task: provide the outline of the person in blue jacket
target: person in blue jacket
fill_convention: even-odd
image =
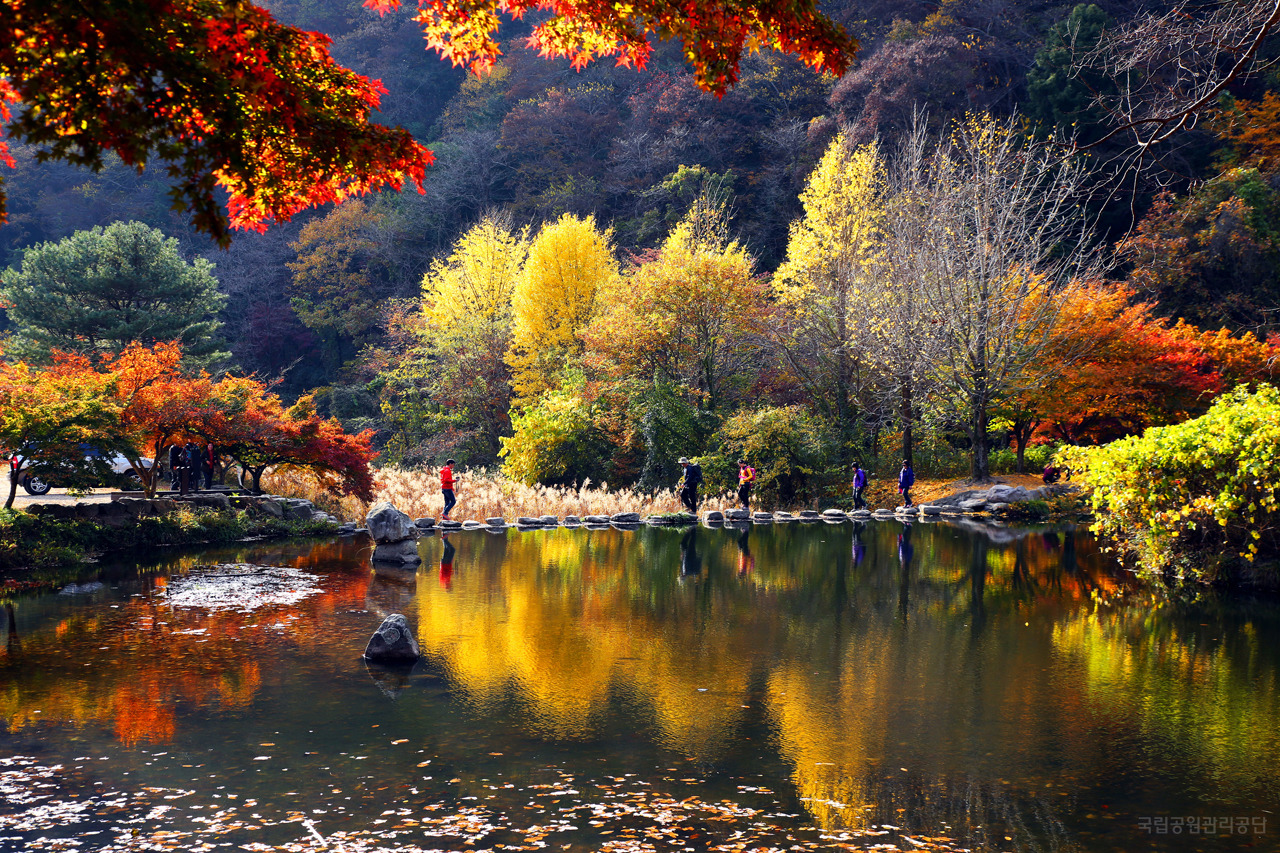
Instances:
[[[898,480],[898,487],[904,501],[904,506],[909,507],[913,506],[912,500],[910,494],[910,490],[914,484],[914,473],[909,461],[904,459],[903,467],[900,472]]]
[[[860,462],[856,462],[854,468],[852,483],[853,508],[857,510],[866,509],[866,502],[863,496],[864,491],[867,484],[867,473],[861,466]]]

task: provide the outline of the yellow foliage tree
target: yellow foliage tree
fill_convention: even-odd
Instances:
[[[517,283],[523,271],[529,248],[527,229],[514,233],[509,221],[502,217],[486,216],[455,243],[452,254],[446,259],[437,259],[423,279],[422,288],[424,318],[436,339],[443,341],[473,341],[478,338],[487,341],[508,336],[512,319],[512,301]]]
[[[699,405],[712,410],[725,403],[728,386],[756,373],[760,341],[769,328],[771,306],[766,284],[754,275],[754,260],[739,242],[729,241],[725,205],[702,197],[675,227],[657,255],[644,259],[634,270],[607,283],[600,293],[598,313],[582,335],[600,368],[616,379],[638,378],[647,383],[660,379],[688,388],[699,396]]]
[[[512,342],[506,358],[513,371],[513,391],[517,403],[529,402],[554,387],[564,368],[580,358],[584,347],[578,335],[593,315],[598,290],[619,272],[612,245],[612,229],[600,231],[593,216],[582,218],[566,213],[559,220],[543,226],[530,246],[528,258],[514,292]]]
[[[796,321],[788,325],[783,347],[795,373],[839,427],[846,441],[852,433],[855,400],[862,372],[852,344],[862,318],[862,295],[878,264],[886,192],[879,150],[875,144],[853,148],[843,132],[830,144],[800,196],[805,215],[791,226],[786,259],[773,280],[780,304]]]

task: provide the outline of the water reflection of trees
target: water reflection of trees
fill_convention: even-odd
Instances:
[[[1280,754],[1275,625],[1262,616],[1225,610],[1193,613],[1121,594],[1121,586],[1090,538],[1046,527],[998,541],[947,525],[875,523],[697,531],[694,543],[681,531],[544,531],[453,535],[447,556],[438,538],[421,543],[426,563],[418,572],[369,572],[360,544],[325,546],[299,556],[295,545],[202,555],[202,562],[253,562],[324,570],[322,592],[295,605],[249,614],[169,610],[154,596],[121,599],[118,609],[72,607],[50,595],[6,612],[6,650],[0,654],[0,714],[11,730],[52,722],[108,727],[125,744],[171,738],[185,706],[237,709],[254,699],[285,646],[341,669],[355,665],[350,642],[335,630],[335,612],[406,609],[431,665],[489,726],[506,726],[512,702],[527,733],[556,740],[587,740],[599,735],[622,702],[633,729],[711,769],[750,737],[774,743],[815,821],[829,828],[916,821],[919,828],[1004,823],[1041,839],[1055,837],[1057,816],[1072,792],[1114,772],[1116,759],[1096,747],[1099,723],[1141,745],[1148,763],[1191,760],[1187,772],[1258,791]],[[377,685],[393,694],[414,689],[414,681],[382,680]],[[165,583],[163,572],[137,581],[141,593]],[[194,566],[177,563],[166,570],[182,575]],[[685,572],[694,551],[699,571]]]
[[[167,742],[174,736],[177,714],[183,705],[204,705],[229,709],[245,707],[261,688],[264,648],[281,644],[305,645],[317,641],[321,620],[340,607],[363,606],[370,579],[363,571],[334,573],[318,594],[292,605],[273,605],[249,613],[169,607],[162,594],[169,581],[213,560],[244,557],[244,549],[206,552],[202,561],[188,556],[166,561],[160,571],[153,565],[135,581],[137,595],[110,606],[82,607],[53,595],[28,603],[43,610],[32,617],[37,626],[17,643],[18,613],[28,602],[6,608],[6,631],[11,639],[0,659],[0,717],[12,732],[42,723],[108,726],[124,744]],[[253,560],[291,567],[351,564],[354,555],[351,544],[319,546],[308,551],[282,546],[254,551]]]
[[[503,541],[500,561],[488,552],[496,543],[477,536],[459,543],[458,560],[469,567],[450,595],[437,585],[419,585],[417,622],[423,647],[479,709],[513,698],[525,706],[531,731],[553,737],[590,738],[614,694],[627,694],[651,709],[657,740],[700,761],[714,762],[749,726],[748,707],[762,699],[806,805],[825,827],[862,826],[898,787],[880,775],[907,765],[912,784],[930,790],[941,808],[957,796],[946,781],[976,770],[987,776],[1020,775],[1029,800],[988,792],[982,802],[1044,835],[1052,834],[1059,797],[1100,773],[1088,695],[1060,677],[1064,626],[1094,616],[1098,601],[1114,594],[1120,583],[1091,540],[1067,530],[1039,529],[999,542],[945,525],[915,525],[902,548],[900,525],[874,524],[856,529],[864,559],[856,561],[850,527],[782,527],[744,543],[738,530],[700,530],[696,544],[700,571],[690,583],[688,534],[670,531],[529,532]],[[1044,766],[1043,751],[1054,743],[1054,773],[1030,778],[1025,769]],[[1247,684],[1249,668],[1232,663],[1228,680]],[[745,544],[755,561],[750,573],[739,572]],[[1268,682],[1263,703],[1274,705],[1276,692]],[[1251,719],[1274,730],[1258,711]]]

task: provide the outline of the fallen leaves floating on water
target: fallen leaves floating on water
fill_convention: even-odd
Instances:
[[[83,848],[108,853],[229,848],[248,851],[294,853],[439,853],[462,850],[489,853],[519,850],[570,849],[608,853],[660,853],[693,850],[709,853],[903,849],[953,852],[961,849],[948,836],[900,835],[901,845],[890,839],[888,827],[832,832],[789,820],[797,815],[766,811],[777,802],[755,807],[731,800],[707,801],[695,795],[676,797],[638,779],[610,776],[598,781],[577,778],[555,767],[545,770],[560,777],[550,784],[495,784],[484,787],[512,798],[502,806],[460,804],[457,798],[389,796],[380,810],[362,811],[338,801],[317,802],[309,815],[295,809],[270,810],[253,798],[233,803],[203,803],[194,791],[151,787],[121,792],[83,784],[61,766],[44,766],[31,757],[0,758],[0,849],[21,849],[35,853]],[[757,798],[769,789],[739,786],[739,792]]]

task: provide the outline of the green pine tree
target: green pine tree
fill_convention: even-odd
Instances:
[[[190,264],[180,256],[177,241],[140,222],[117,222],[109,226],[80,231],[60,241],[43,243],[26,250],[19,269],[7,269],[0,278],[0,297],[16,333],[8,354],[38,362],[47,361],[51,348],[86,353],[120,353],[131,341],[149,345],[159,341],[180,340],[192,364],[207,365],[229,355],[222,351],[216,316],[226,302],[212,274],[213,265],[200,257]]]

